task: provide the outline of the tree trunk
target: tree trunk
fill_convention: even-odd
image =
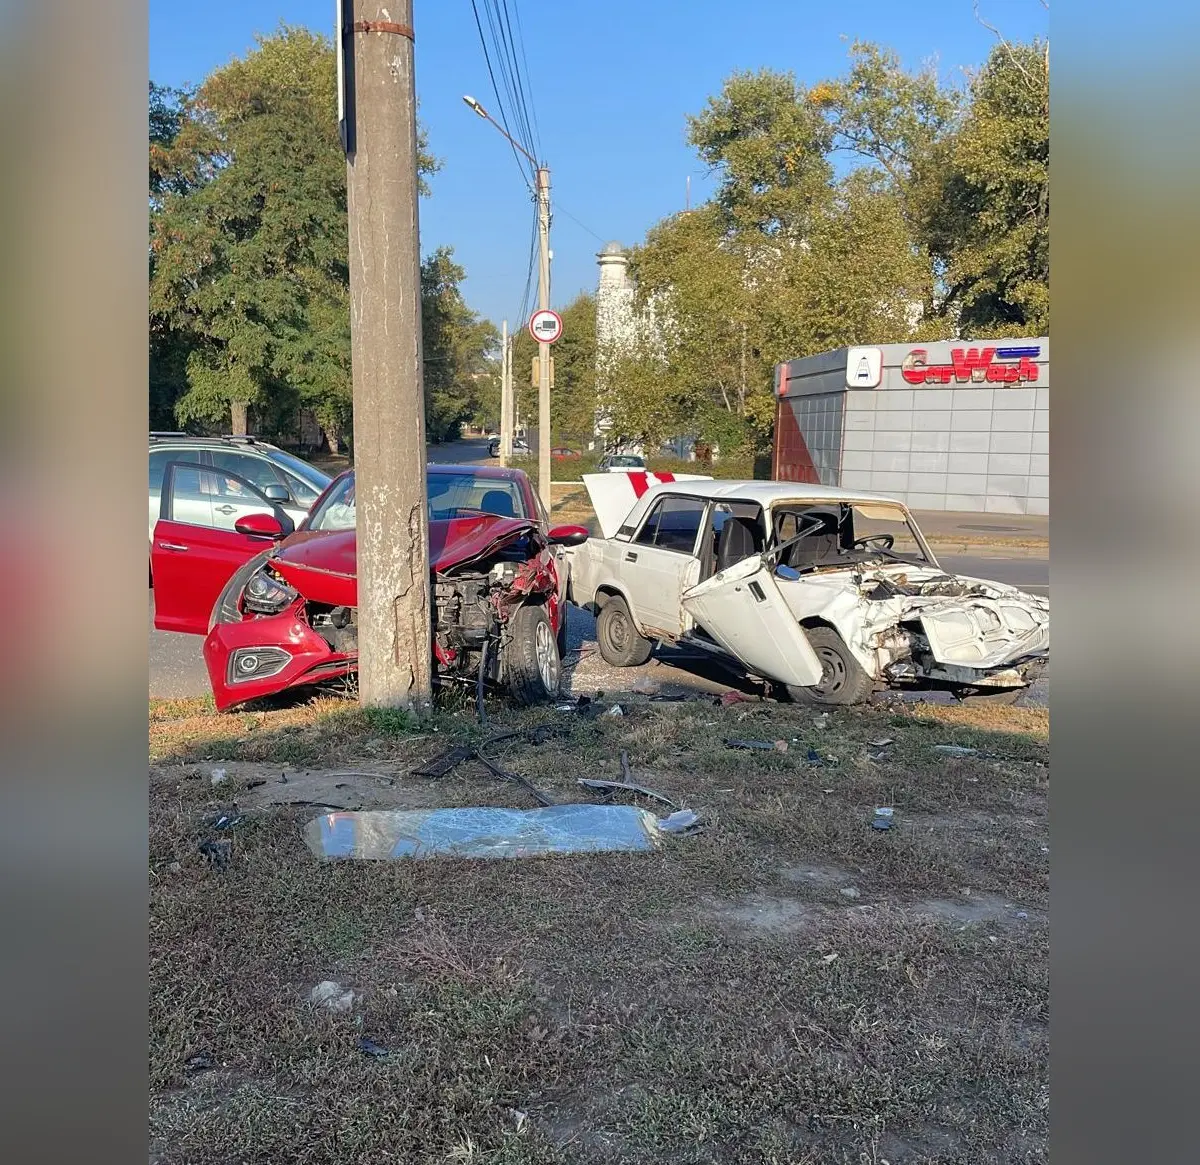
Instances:
[[[248,434],[248,403],[235,401],[231,403],[231,433],[235,436],[244,436]]]
[[[329,426],[325,430],[331,456],[337,456],[340,454],[340,436],[337,430],[336,426]]]

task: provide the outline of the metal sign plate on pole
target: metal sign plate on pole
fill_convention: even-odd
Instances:
[[[562,319],[554,310],[544,309],[534,313],[529,322],[528,329],[533,338],[540,343],[551,344],[557,341],[562,335],[563,325]]]

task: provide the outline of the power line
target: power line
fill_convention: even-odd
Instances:
[[[487,45],[479,15],[476,0],[471,0],[472,7],[478,32],[483,50],[486,64],[501,120],[506,133],[510,133],[504,108],[496,81]],[[527,174],[527,163],[523,160],[516,147],[510,143],[514,158],[518,165],[526,185],[530,185],[529,178]]]
[[[516,16],[518,43],[520,44],[522,60],[527,81],[527,89],[529,86],[528,78],[530,72],[524,44],[523,31],[522,27],[518,0],[512,0]],[[540,132],[536,115],[536,107],[532,99],[532,92],[530,88],[530,102],[533,118],[534,140],[538,148],[534,151],[537,156],[541,157]]]
[[[532,152],[540,156],[531,122],[530,105],[526,98],[526,89],[530,89],[528,77],[528,66],[525,67],[526,78],[522,81],[522,70],[517,58],[516,44],[509,15],[508,0],[502,0],[503,8],[503,25],[507,32],[506,45],[518,94],[526,136]],[[522,44],[522,57],[524,52]]]
[[[589,227],[565,208],[556,200],[553,204],[555,209],[564,214],[573,221],[585,231],[600,242],[605,244],[606,240],[603,237]]]

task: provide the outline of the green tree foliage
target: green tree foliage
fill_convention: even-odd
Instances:
[[[452,261],[452,248],[442,247],[427,258],[421,265],[422,325],[426,419],[426,430],[430,440],[441,441],[457,437],[460,423],[477,414],[480,396],[487,396],[494,390],[497,371],[495,352],[499,344],[499,333],[493,324],[480,318],[464,301],[459,285],[465,277],[464,269]]]
[[[313,408],[334,449],[351,422],[351,391],[345,162],[336,129],[336,67],[331,42],[304,29],[284,26],[275,36],[259,38],[256,50],[213,72],[192,96],[151,89],[151,325],[178,337],[186,349],[186,389],[173,404],[179,423],[231,424],[234,432],[245,432],[251,407],[263,432],[284,430],[300,405]],[[421,136],[419,170],[423,177],[438,169]]]
[[[948,144],[949,164],[939,198],[933,203],[929,219],[931,246],[944,258],[948,302],[958,308],[961,333],[974,336],[1046,334],[1049,326],[1049,81],[1047,45],[1037,42],[1027,45],[999,43],[972,84],[970,104],[958,130]]]
[[[576,445],[590,438],[594,428],[597,397],[596,382],[596,304],[593,296],[582,292],[559,313],[563,320],[563,337],[551,347],[554,366],[554,386],[551,396],[551,430],[554,443],[569,443]],[[532,378],[533,361],[537,358],[537,345],[526,327],[519,327],[514,336],[513,377],[523,420],[534,426],[537,416],[537,391]],[[500,398],[497,394],[495,418],[490,423],[498,424]]]
[[[1044,333],[1048,326],[1048,76],[1045,46],[999,44],[965,91],[943,85],[932,65],[907,72],[894,53],[869,43],[855,43],[846,75],[805,87],[791,75],[768,70],[735,73],[688,123],[689,140],[720,180],[711,203],[657,224],[633,255],[638,307],[654,332],[618,356],[604,378],[604,399],[621,434],[650,441],[681,430],[726,448],[769,444],[774,414],[773,367],[781,361],[845,345],[943,338],[956,333],[978,337]]]

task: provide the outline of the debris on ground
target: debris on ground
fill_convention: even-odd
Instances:
[[[232,843],[228,840],[205,840],[199,844],[198,850],[216,869],[223,870],[227,868],[231,860],[232,854]]]
[[[474,753],[474,748],[466,745],[460,745],[439,754],[412,771],[412,775],[435,779],[443,777],[464,761],[470,758]]]
[[[872,828],[879,830],[887,830],[891,829],[894,819],[894,810],[890,807],[877,807],[874,811],[874,816],[872,822]]]
[[[776,751],[776,745],[774,741],[746,739],[731,739],[724,740],[725,746],[732,749],[768,751]]]
[[[647,676],[642,675],[633,684],[630,689],[632,692],[643,695],[654,695],[660,692],[661,685]]]
[[[646,797],[662,803],[673,809],[679,809],[678,804],[665,796],[652,790],[628,781],[613,781],[589,778],[578,778],[577,783],[587,790],[611,797],[616,791],[623,791]]]
[[[226,831],[232,829],[244,821],[244,816],[236,811],[236,805],[232,811],[223,812],[216,816],[211,822],[212,827],[219,831]]]
[[[507,1115],[515,1121],[516,1131],[519,1133],[528,1118],[528,1114],[522,1111],[511,1108],[508,1108]]]
[[[312,1005],[333,1013],[344,1013],[352,1008],[357,998],[356,992],[335,981],[326,980],[319,983],[310,990],[309,1000]]]
[[[305,842],[319,859],[353,858],[370,860],[427,859],[442,856],[496,859],[525,857],[549,853],[586,853],[610,851],[650,851],[657,847],[664,833],[685,832],[698,826],[698,815],[686,809],[661,820],[647,810],[625,805],[574,804],[549,806],[531,810],[483,807],[406,811],[370,811],[326,814],[311,820],[304,829]]]
[[[196,1073],[211,1070],[216,1066],[212,1058],[206,1054],[201,1053],[188,1057],[184,1062],[184,1070],[190,1073]]]
[[[364,1036],[359,1038],[357,1042],[358,1049],[368,1056],[375,1058],[386,1058],[389,1054],[389,1050],[369,1038]]]
[[[830,762],[832,758],[828,761],[824,758],[813,748],[809,748],[806,757],[806,761],[811,764],[818,766],[823,766]]]
[[[621,717],[625,715],[624,710],[620,704],[614,704],[602,714],[605,717]]]
[[[859,898],[860,894],[859,890],[854,887],[850,886],[840,888],[839,893],[843,896],[849,899],[855,899]]]
[[[978,755],[979,751],[977,748],[952,744],[941,744],[933,746],[935,751],[950,756],[964,757]]]
[[[895,739],[889,737],[885,737],[878,740],[870,741],[868,742],[868,746],[872,748],[884,748],[893,744]]]
[[[774,749],[777,751],[786,753],[788,750],[788,742],[779,738],[773,742]]]
[[[814,725],[819,729],[827,729],[829,726],[829,713],[825,712],[814,719]]]
[[[724,693],[718,698],[714,700],[714,704],[724,707],[729,707],[736,703],[746,702],[747,703],[755,703],[759,702],[758,697],[754,696],[735,690],[729,690]]]
[[[224,782],[228,779],[226,770],[222,768],[216,768],[211,771],[210,778],[211,785],[216,786]]]

